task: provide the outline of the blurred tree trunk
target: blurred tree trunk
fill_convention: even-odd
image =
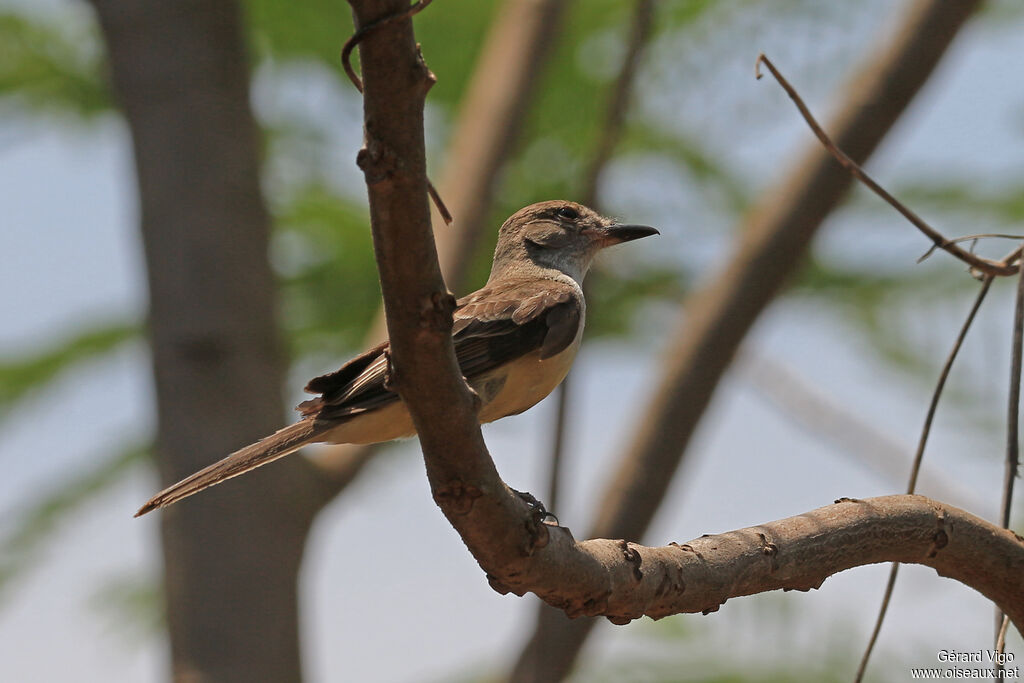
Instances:
[[[283,361],[276,334],[273,279],[267,256],[269,220],[260,187],[260,138],[249,103],[249,75],[239,6],[230,0],[93,0],[107,45],[113,86],[130,128],[134,149],[150,301],[149,326],[159,419],[157,454],[162,484],[169,484],[229,452],[280,427],[284,413],[281,398]],[[231,482],[161,513],[167,608],[174,680],[233,681],[296,681],[301,679],[297,609],[297,577],[305,539],[315,511],[304,494],[315,484],[304,458],[292,458],[248,476],[242,485]]]
[[[748,330],[804,261],[804,255],[822,223],[844,198],[854,179],[817,143],[799,156],[780,184],[770,189],[747,214],[732,254],[703,286],[694,291],[681,308],[676,332],[665,348],[659,378],[623,458],[611,476],[598,508],[597,518],[587,537],[641,540],[663,499],[693,434],[720,381]],[[898,31],[884,49],[874,50],[844,91],[838,115],[826,127],[836,144],[858,163],[863,163],[873,152],[926,81],[963,25],[980,4],[980,0],[950,3],[939,0],[917,0],[909,4]],[[544,610],[508,679],[517,683],[563,680],[570,672],[596,620],[590,617],[573,620],[554,610]]]

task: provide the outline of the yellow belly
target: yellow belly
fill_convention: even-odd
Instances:
[[[507,416],[518,414],[530,408],[548,395],[566,376],[572,364],[577,345],[570,345],[565,351],[549,359],[540,360],[539,352],[530,354],[514,361],[504,368],[504,382],[497,394],[481,408],[478,420],[482,423],[488,423]]]

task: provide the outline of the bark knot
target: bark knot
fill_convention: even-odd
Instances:
[[[620,540],[619,546],[623,553],[624,559],[632,565],[632,574],[635,581],[640,582],[643,578],[643,573],[641,570],[642,558],[639,552],[634,548],[630,547],[630,543],[625,540]]]
[[[400,160],[393,150],[382,141],[374,137],[368,137],[364,145],[357,154],[356,161],[357,165],[363,172],[368,185],[372,185],[388,179],[396,172],[400,165]]]
[[[419,323],[420,327],[428,331],[442,333],[449,333],[453,323],[453,313],[456,307],[456,298],[449,292],[433,292],[424,303],[421,310]]]
[[[448,482],[446,486],[438,491],[435,497],[439,505],[457,515],[464,515],[470,512],[476,500],[483,495],[479,488],[465,484],[462,480],[456,479]]]

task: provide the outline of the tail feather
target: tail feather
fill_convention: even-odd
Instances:
[[[285,456],[316,440],[328,428],[308,419],[286,427],[259,441],[235,452],[158,493],[143,505],[134,516],[138,517],[158,508],[165,507],[205,489]]]

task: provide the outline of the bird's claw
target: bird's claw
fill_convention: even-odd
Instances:
[[[530,493],[512,489],[512,491],[530,507],[532,517],[538,523],[546,523],[549,518],[554,521],[554,526],[560,526],[557,516],[547,510],[543,503]]]

